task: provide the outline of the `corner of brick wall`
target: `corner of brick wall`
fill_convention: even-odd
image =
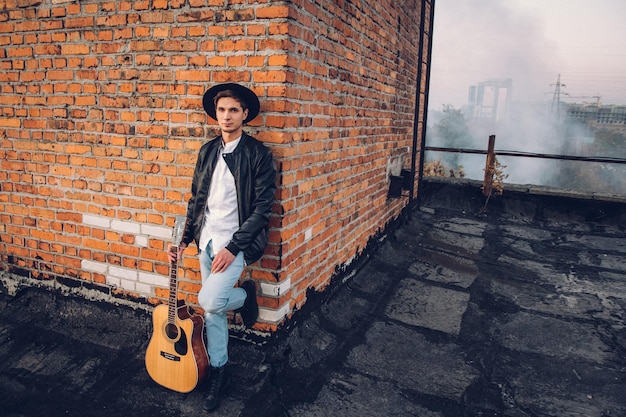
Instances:
[[[294,75],[294,81],[288,92],[290,111],[293,115],[295,126],[291,130],[291,146],[281,152],[282,170],[280,196],[282,218],[278,232],[282,250],[280,280],[290,280],[291,310],[305,303],[307,289],[323,290],[337,270],[349,265],[364,250],[366,243],[398,215],[407,202],[406,198],[388,200],[389,175],[410,166],[417,73],[419,10],[416,2],[371,1],[339,5],[332,1],[322,2],[316,7],[305,1],[294,2],[293,17],[289,30],[292,47],[289,63]]]
[[[414,112],[419,12],[415,2],[370,1],[341,6],[330,1],[313,4],[304,0],[284,4],[244,2],[225,8],[210,0],[112,1],[8,0],[0,11],[0,256],[4,272],[36,282],[56,281],[59,285],[76,286],[150,305],[168,299],[169,268],[164,252],[176,214],[184,214],[197,152],[203,141],[217,133],[201,109],[201,96],[208,86],[228,80],[251,86],[262,100],[262,114],[247,127],[248,132],[266,143],[274,153],[279,170],[277,199],[271,220],[271,240],[265,256],[246,273],[260,284],[261,329],[271,331],[305,302],[307,289],[323,290],[337,270],[359,256],[367,241],[400,213],[407,199],[387,199],[389,175],[410,163]],[[179,295],[195,305],[200,282],[198,263],[190,247],[179,274]]]

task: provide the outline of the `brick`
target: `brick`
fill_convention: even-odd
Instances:
[[[133,41],[130,45],[130,50],[133,51],[159,51],[161,48],[161,43],[158,41]]]
[[[76,28],[81,28],[90,27],[94,26],[94,18],[90,17],[84,17],[80,18],[70,18],[66,19],[64,23],[64,27],[67,29]]]
[[[178,20],[179,23],[200,22],[206,22],[204,21],[212,22],[215,18],[215,12],[211,10],[195,10],[190,12],[186,12],[179,15]]]
[[[39,24],[36,20],[30,21],[27,20],[22,22],[16,23],[13,27],[14,32],[28,32],[35,31],[39,29]]]
[[[288,5],[281,6],[269,6],[261,7],[256,10],[256,19],[262,19],[266,18],[270,19],[283,18],[289,17],[290,10]]]
[[[206,82],[210,81],[211,77],[211,72],[203,69],[201,70],[186,70],[176,71],[175,75],[175,79],[179,81],[202,81]]]
[[[172,51],[189,52],[198,50],[198,43],[194,41],[187,41],[176,40],[172,41],[164,41],[162,48],[165,51]]]
[[[23,57],[29,57],[33,56],[33,49],[30,47],[23,47],[19,48],[6,48],[8,58]],[[14,66],[15,67],[15,63]]]
[[[0,118],[0,127],[10,127],[19,128],[21,125],[21,120],[17,118]]]
[[[123,280],[130,281],[136,281],[138,277],[138,272],[134,270],[114,266],[110,265],[108,269],[109,276],[119,278]]]
[[[54,81],[63,80],[70,80],[74,78],[74,72],[70,71],[53,70],[49,70],[51,71],[48,71],[47,76],[48,80]]]
[[[122,26],[127,24],[127,15],[121,14],[116,15],[106,16],[101,17],[97,17],[95,22],[97,26]]]
[[[238,51],[253,51],[255,47],[255,43],[254,40],[248,39],[243,39],[241,40],[226,40],[217,42],[217,49],[219,52]]]
[[[165,12],[157,11],[155,12],[145,12],[140,14],[140,21],[145,24],[148,23],[174,23],[174,12]]]

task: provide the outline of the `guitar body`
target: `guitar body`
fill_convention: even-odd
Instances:
[[[191,391],[206,377],[209,367],[209,361],[203,336],[204,326],[204,320],[202,316],[197,314],[192,314],[182,300],[178,300],[174,321],[169,313],[168,306],[163,304],[156,306],[153,312],[153,332],[146,353],[145,361],[147,370],[151,378],[160,385],[177,392],[186,393]]]

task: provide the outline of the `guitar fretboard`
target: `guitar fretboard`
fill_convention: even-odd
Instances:
[[[168,323],[174,324],[176,320],[177,294],[177,269],[178,261],[176,260],[170,263],[170,289],[168,303]],[[178,247],[174,247],[176,253],[178,254]]]

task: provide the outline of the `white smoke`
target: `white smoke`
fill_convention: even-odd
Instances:
[[[504,150],[548,154],[585,154],[585,144],[593,142],[593,135],[577,124],[563,125],[567,121],[564,114],[557,115],[554,105],[557,79],[564,63],[556,45],[547,34],[548,25],[559,25],[564,21],[542,20],[530,8],[530,2],[519,0],[467,0],[458,2],[436,2],[429,104],[429,117],[425,145],[487,150],[488,135],[496,134],[496,150]],[[492,79],[510,79],[514,80],[506,122],[486,126],[471,119],[467,106],[470,86]],[[510,157],[498,157],[505,166],[506,183],[563,186],[563,162],[549,159]],[[447,143],[438,136],[435,128],[445,104],[464,111],[470,132],[464,143],[456,144]],[[426,152],[426,161],[440,159],[450,168],[462,166],[468,178],[483,179],[485,158],[481,155]],[[567,18],[567,10],[563,10],[563,19]],[[446,13],[437,13],[444,6]],[[566,99],[565,90],[560,99]],[[577,165],[583,169],[590,165]]]
[[[540,20],[528,11],[521,8],[513,1],[491,0],[466,0],[445,5],[445,13],[436,13],[444,2],[437,2],[435,8],[435,17],[429,103],[432,109],[440,109],[445,104],[450,104],[458,108],[467,103],[469,86],[493,78],[513,78],[514,100],[551,100],[550,85],[556,81],[560,65],[558,58],[550,52],[557,48],[548,38],[545,33],[546,22]]]

